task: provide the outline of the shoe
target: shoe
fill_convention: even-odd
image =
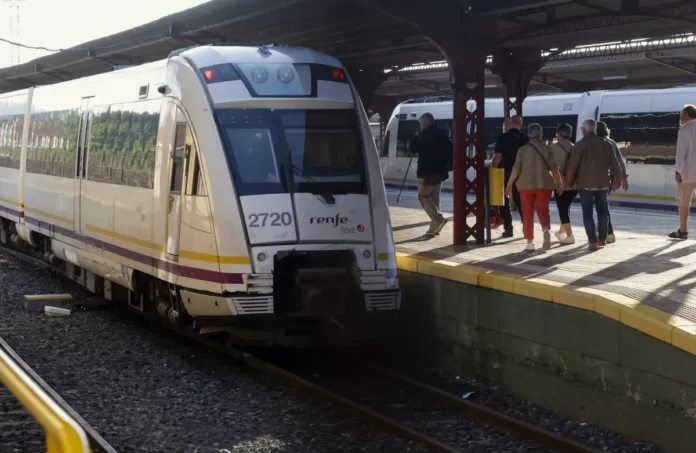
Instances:
[[[558,241],[561,242],[566,236],[565,232],[555,232],[554,234]]]
[[[511,230],[507,230],[503,232],[502,237],[503,238],[509,238],[513,237],[513,231]]]
[[[571,236],[567,236],[561,240],[560,239],[560,244],[566,245],[570,245],[575,243],[575,240],[573,235],[569,235]]]
[[[601,248],[602,247],[606,247],[607,243],[606,241],[598,241],[597,245]]]
[[[674,239],[679,239],[684,240],[688,239],[688,232],[682,232],[679,228],[678,230],[669,234],[668,237]]]
[[[590,243],[588,248],[590,252],[591,251],[597,251],[599,248],[597,243]]]
[[[528,251],[535,251],[535,244],[532,242],[527,244],[525,250]]]
[[[544,236],[542,249],[547,250],[551,248],[551,236],[549,231],[545,230],[543,233]]]
[[[442,230],[448,222],[448,219],[444,218],[434,231],[434,235],[438,235]]]
[[[609,244],[615,243],[616,242],[616,238],[614,234],[609,234],[607,237],[606,243]]]

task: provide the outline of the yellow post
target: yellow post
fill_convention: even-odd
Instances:
[[[4,383],[7,388],[22,404],[29,413],[44,429],[46,437],[46,453],[90,453],[91,451],[86,434],[80,425],[41,388],[4,349],[0,346],[0,382]]]
[[[488,169],[489,173],[489,202],[490,206],[496,206],[494,207],[505,206],[504,170],[501,168],[495,168],[491,167]]]

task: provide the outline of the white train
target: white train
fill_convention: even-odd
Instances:
[[[611,131],[611,137],[616,140],[628,162],[630,188],[629,192],[619,191],[611,194],[612,204],[636,208],[645,208],[663,210],[676,210],[674,201],[675,185],[673,170],[677,134],[679,127],[679,113],[685,104],[696,103],[696,86],[667,89],[611,91],[599,91],[574,94],[562,94],[531,96],[524,101],[523,110],[525,124],[539,123],[544,127],[546,140],[555,140],[555,129],[557,125],[566,122],[572,125],[577,134],[577,139],[581,138],[580,128],[584,119],[593,118],[606,122]],[[409,160],[406,153],[408,142],[418,128],[417,118],[425,112],[431,112],[442,127],[451,128],[453,112],[451,98],[443,96],[410,100],[397,106],[389,122],[382,140],[381,157],[385,182],[388,187],[401,187]],[[487,159],[491,158],[498,136],[502,133],[503,113],[503,99],[487,99],[485,106],[485,138]],[[416,184],[415,159],[406,177],[405,188],[414,189]],[[453,181],[451,177],[444,185],[444,190],[451,190]]]
[[[103,293],[107,299],[126,298],[131,306],[144,311],[156,311],[172,321],[206,332],[222,331],[259,344],[296,344],[323,337],[328,324],[350,337],[370,333],[368,327],[401,306],[391,226],[383,180],[367,117],[345,70],[338,60],[305,48],[204,46],[172,53],[167,60],[57,84],[0,95],[0,238],[42,253],[47,260],[65,264],[66,274],[96,293]]]

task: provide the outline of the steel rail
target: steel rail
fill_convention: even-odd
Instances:
[[[0,352],[4,352],[18,367],[21,371],[37,385],[40,390],[44,393],[70,418],[76,423],[86,436],[92,453],[118,453],[88,422],[87,422],[57,393],[15,352],[7,342],[0,338]],[[9,254],[14,257],[43,268],[57,271],[56,267],[31,255],[22,252],[0,244],[0,250]],[[37,417],[30,411],[31,415],[41,424]],[[47,430],[47,441],[50,436]],[[57,451],[48,449],[48,451]]]
[[[468,416],[477,419],[486,424],[510,433],[514,433],[543,446],[565,453],[601,453],[600,451],[558,435],[550,431],[483,406],[460,398],[450,393],[374,363],[362,361],[356,363],[361,367],[372,370],[426,392],[446,403],[456,407]]]
[[[116,451],[83,419],[27,364],[19,356],[4,340],[0,337],[0,379],[29,413],[45,429],[47,452],[74,453],[116,453]]]
[[[337,393],[305,379],[300,376],[244,351],[231,347],[192,331],[179,328],[162,320],[159,325],[251,367],[290,381],[309,392],[325,398],[355,414],[378,425],[399,436],[421,443],[430,451],[449,453],[460,453],[462,452],[408,427],[391,418],[382,415]],[[518,435],[528,440],[563,453],[601,453],[600,451],[563,437],[544,429],[469,401],[458,398],[450,393],[374,363],[363,360],[351,360],[355,365],[370,370],[376,371],[384,375],[424,391],[446,403],[455,406],[468,416],[503,431]],[[6,251],[19,258],[47,268],[56,269],[55,267],[23,252],[0,245],[0,250]]]
[[[203,338],[198,334],[180,329],[164,323],[164,327],[184,335],[193,340],[217,352],[231,357],[255,369],[266,372],[289,381],[308,392],[329,400],[335,404],[399,436],[423,444],[429,451],[441,453],[463,453],[462,451],[445,444],[427,435],[412,429],[391,418],[382,415],[335,392],[307,380],[298,375],[257,357],[247,352],[239,350],[209,339]]]

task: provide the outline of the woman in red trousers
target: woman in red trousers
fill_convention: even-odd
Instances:
[[[549,207],[552,192],[555,188],[558,194],[562,194],[564,187],[553,150],[543,142],[543,128],[538,124],[530,124],[527,133],[529,140],[527,144],[520,148],[506,190],[506,196],[510,196],[512,192],[512,187],[515,183],[520,193],[521,205],[523,217],[523,227],[524,237],[527,241],[526,250],[531,251],[535,250],[534,237],[534,211],[536,211],[544,236],[543,249],[549,249],[551,245],[550,228],[551,230]]]

